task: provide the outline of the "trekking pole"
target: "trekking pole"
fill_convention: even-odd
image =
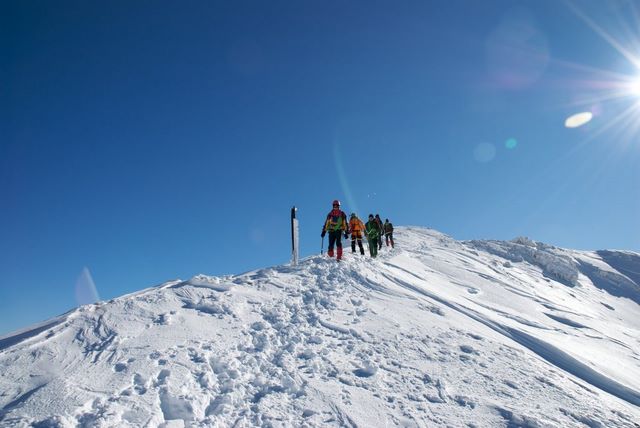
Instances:
[[[323,255],[323,250],[324,240],[324,236],[322,237],[321,250],[321,255]]]

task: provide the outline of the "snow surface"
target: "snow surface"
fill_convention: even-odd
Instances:
[[[214,277],[200,275],[187,281],[176,280],[107,302],[83,306],[64,315],[0,339],[0,426],[66,427],[139,426],[159,427],[242,426],[287,427],[309,426],[592,427],[640,427],[640,254],[618,251],[587,252],[561,249],[522,238],[508,242],[480,241],[461,242],[428,228],[396,228],[396,249],[383,248],[378,260],[347,252],[343,263],[321,256],[306,258],[297,266],[279,266],[234,276]]]

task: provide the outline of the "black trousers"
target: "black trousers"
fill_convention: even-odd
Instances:
[[[389,246],[389,242],[393,248],[394,247],[393,232],[390,232],[385,234],[386,241],[386,245]]]
[[[332,231],[330,232],[329,233],[329,247],[328,245],[329,250],[332,250],[335,244],[338,248],[342,248],[342,244],[341,240],[342,236],[342,232],[340,231]]]
[[[360,252],[363,256],[365,254],[361,237],[355,238],[352,237],[351,244],[352,252],[356,252],[356,242],[357,242]]]

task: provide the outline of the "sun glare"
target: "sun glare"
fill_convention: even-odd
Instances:
[[[640,35],[636,30],[640,24],[640,10],[634,2],[625,3],[627,14],[616,14],[617,25],[611,27],[612,32],[605,29],[604,23],[613,24],[605,18],[601,20],[603,25],[583,12],[572,0],[566,0],[569,7],[580,19],[624,58],[627,62],[626,69],[636,71],[628,74],[611,70],[601,70],[577,63],[565,63],[572,69],[590,73],[591,77],[583,80],[583,96],[572,103],[573,109],[583,109],[582,113],[575,114],[565,120],[565,127],[576,128],[598,119],[590,128],[588,140],[592,140],[606,133],[610,134],[608,140],[615,140],[626,146],[635,146],[640,136]]]
[[[630,82],[629,88],[629,92],[633,95],[636,96],[640,96],[640,75]]]

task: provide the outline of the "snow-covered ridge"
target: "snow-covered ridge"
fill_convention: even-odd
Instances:
[[[341,264],[322,256],[307,257],[298,267],[280,266],[223,278],[200,275],[186,281],[177,280],[103,303],[84,306],[50,321],[0,339],[0,426],[366,426],[462,426],[487,427],[606,426],[637,427],[640,420],[640,254],[620,251],[587,252],[562,249],[521,238],[510,241],[458,241],[431,229],[407,227],[396,229],[397,249],[383,249],[378,260],[349,253]]]

